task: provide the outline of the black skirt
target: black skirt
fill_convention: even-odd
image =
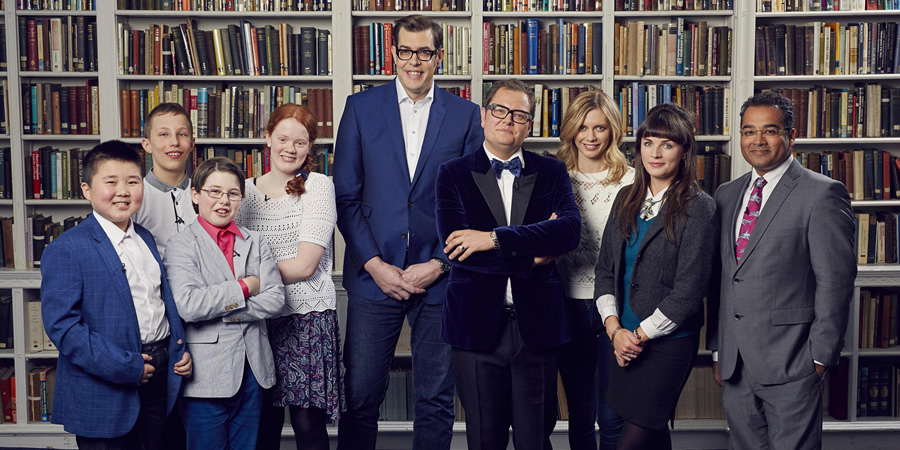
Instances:
[[[652,340],[643,350],[639,356],[626,367],[620,367],[612,354],[608,395],[608,403],[623,418],[629,422],[642,427],[652,429],[662,429],[673,419],[678,399],[694,365],[699,343],[699,333],[679,338]]]

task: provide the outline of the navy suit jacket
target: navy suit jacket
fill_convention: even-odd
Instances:
[[[445,258],[442,244],[435,232],[434,209],[434,182],[440,164],[480,148],[483,140],[479,108],[475,104],[436,87],[418,164],[411,182],[407,162],[396,88],[394,81],[348,97],[337,135],[335,157],[335,190],[339,229],[346,242],[343,279],[344,286],[352,294],[375,300],[388,298],[362,266],[372,257],[379,256],[386,262],[401,268],[414,264],[426,262],[435,257]],[[440,277],[427,291],[423,299],[427,304],[443,303],[447,277]]]
[[[500,245],[500,251],[489,250],[475,253],[462,262],[453,260],[443,314],[442,338],[450,345],[467,350],[487,350],[495,346],[501,332],[507,280],[511,278],[513,299],[520,334],[526,347],[535,351],[547,350],[565,343],[572,339],[564,308],[564,286],[555,262],[540,266],[533,266],[534,257],[556,255],[572,250],[577,246],[580,238],[581,220],[579,209],[574,200],[569,176],[563,162],[524,151],[524,168],[513,191],[511,214],[508,226],[497,180],[484,149],[443,164],[438,174],[436,188],[436,215],[439,234],[443,242],[453,231],[464,229],[495,231]],[[552,213],[558,214],[556,219],[548,220]]]
[[[88,437],[109,438],[125,435],[134,425],[141,407],[137,389],[145,367],[142,357],[140,330],[129,285],[117,252],[92,213],[85,221],[64,233],[46,248],[41,259],[42,282],[41,287],[42,315],[46,332],[59,351],[52,423],[62,423],[67,432]],[[167,412],[171,410],[180,391],[182,378],[174,373],[174,364],[181,359],[185,351],[184,330],[152,234],[136,223],[134,228],[149,248],[162,273],[161,288],[170,329],[169,364],[166,370],[168,385]]]

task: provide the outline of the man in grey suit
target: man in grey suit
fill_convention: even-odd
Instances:
[[[821,447],[823,377],[826,370],[837,365],[848,322],[856,268],[853,218],[848,192],[841,183],[803,168],[791,155],[796,132],[793,126],[793,110],[790,100],[778,94],[765,91],[748,99],[741,108],[741,153],[754,170],[717,189],[716,202],[721,214],[720,260],[718,284],[710,290],[708,348],[713,351],[715,377],[722,390],[732,448],[812,449]]]

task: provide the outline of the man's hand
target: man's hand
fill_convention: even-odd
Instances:
[[[825,376],[824,375],[826,370],[826,367],[816,363],[814,365],[816,371],[820,378]]]
[[[723,387],[723,379],[720,377],[719,372],[718,362],[713,362],[713,374],[715,382],[717,383],[719,387]]]
[[[397,300],[408,300],[412,294],[419,294],[426,293],[424,289],[415,286],[403,278],[404,270],[385,262],[378,255],[369,260],[364,267],[382,291],[388,296]]]
[[[404,270],[401,276],[403,279],[417,288],[425,289],[433,283],[441,274],[440,266],[438,262],[434,260],[430,260],[424,263],[415,264],[411,265]]]
[[[549,256],[539,256],[534,258],[533,266],[540,266],[548,264],[559,259],[560,255],[553,255]]]
[[[477,252],[490,250],[494,249],[493,241],[490,236],[491,232],[485,231],[479,231],[468,229],[453,231],[445,242],[444,252],[450,260],[457,259],[462,262],[469,256]]]
[[[181,376],[186,377],[190,377],[192,374],[192,359],[189,352],[185,351],[180,361],[174,365],[174,373]],[[180,346],[183,342],[180,338],[177,342]]]
[[[142,376],[140,381],[138,384],[139,386],[148,383],[150,379],[153,375],[156,369],[148,363],[153,359],[147,354],[142,354],[144,362],[144,368]]]
[[[250,276],[243,279],[243,280],[247,287],[249,292],[249,296],[255,296],[259,294],[260,282],[259,278],[255,276]]]

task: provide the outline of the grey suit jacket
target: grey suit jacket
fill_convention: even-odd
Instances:
[[[720,256],[717,285],[710,291],[709,310],[708,349],[718,350],[719,374],[724,380],[734,376],[738,354],[754,378],[762,384],[783,384],[809,375],[814,369],[814,360],[830,366],[837,364],[847,327],[855,276],[857,271],[854,244],[854,222],[848,192],[841,183],[803,168],[794,159],[768,199],[755,225],[740,264],[735,261],[735,225],[744,208],[743,195],[756,173],[751,172],[719,188],[715,197],[721,213]]]
[[[283,311],[285,300],[284,286],[274,258],[268,245],[259,233],[239,227],[244,239],[236,235],[233,255],[234,275],[218,246],[198,221],[194,221],[186,230],[171,237],[168,242],[164,262],[179,314],[186,323],[185,334],[193,359],[193,376],[185,380],[184,393],[185,397],[226,398],[235,395],[240,387],[244,370],[244,361],[248,360],[256,379],[263,388],[269,388],[275,384],[274,359],[268,339],[265,319],[279,317]],[[259,294],[245,300],[238,280],[253,275],[260,279]]]
[[[676,230],[675,243],[670,242],[664,231],[666,203],[660,210],[641,243],[637,259],[632,269],[632,285],[622,286],[625,269],[624,256],[626,241],[619,231],[620,221],[618,216],[622,201],[634,184],[619,191],[603,234],[601,250],[595,270],[595,299],[607,294],[615,294],[618,304],[618,311],[621,318],[625,289],[629,289],[631,310],[642,320],[650,316],[658,308],[681,329],[699,329],[703,323],[703,299],[709,279],[710,269],[715,258],[716,242],[708,237],[719,234],[715,203],[709,195],[702,193],[687,208],[688,220]]]

